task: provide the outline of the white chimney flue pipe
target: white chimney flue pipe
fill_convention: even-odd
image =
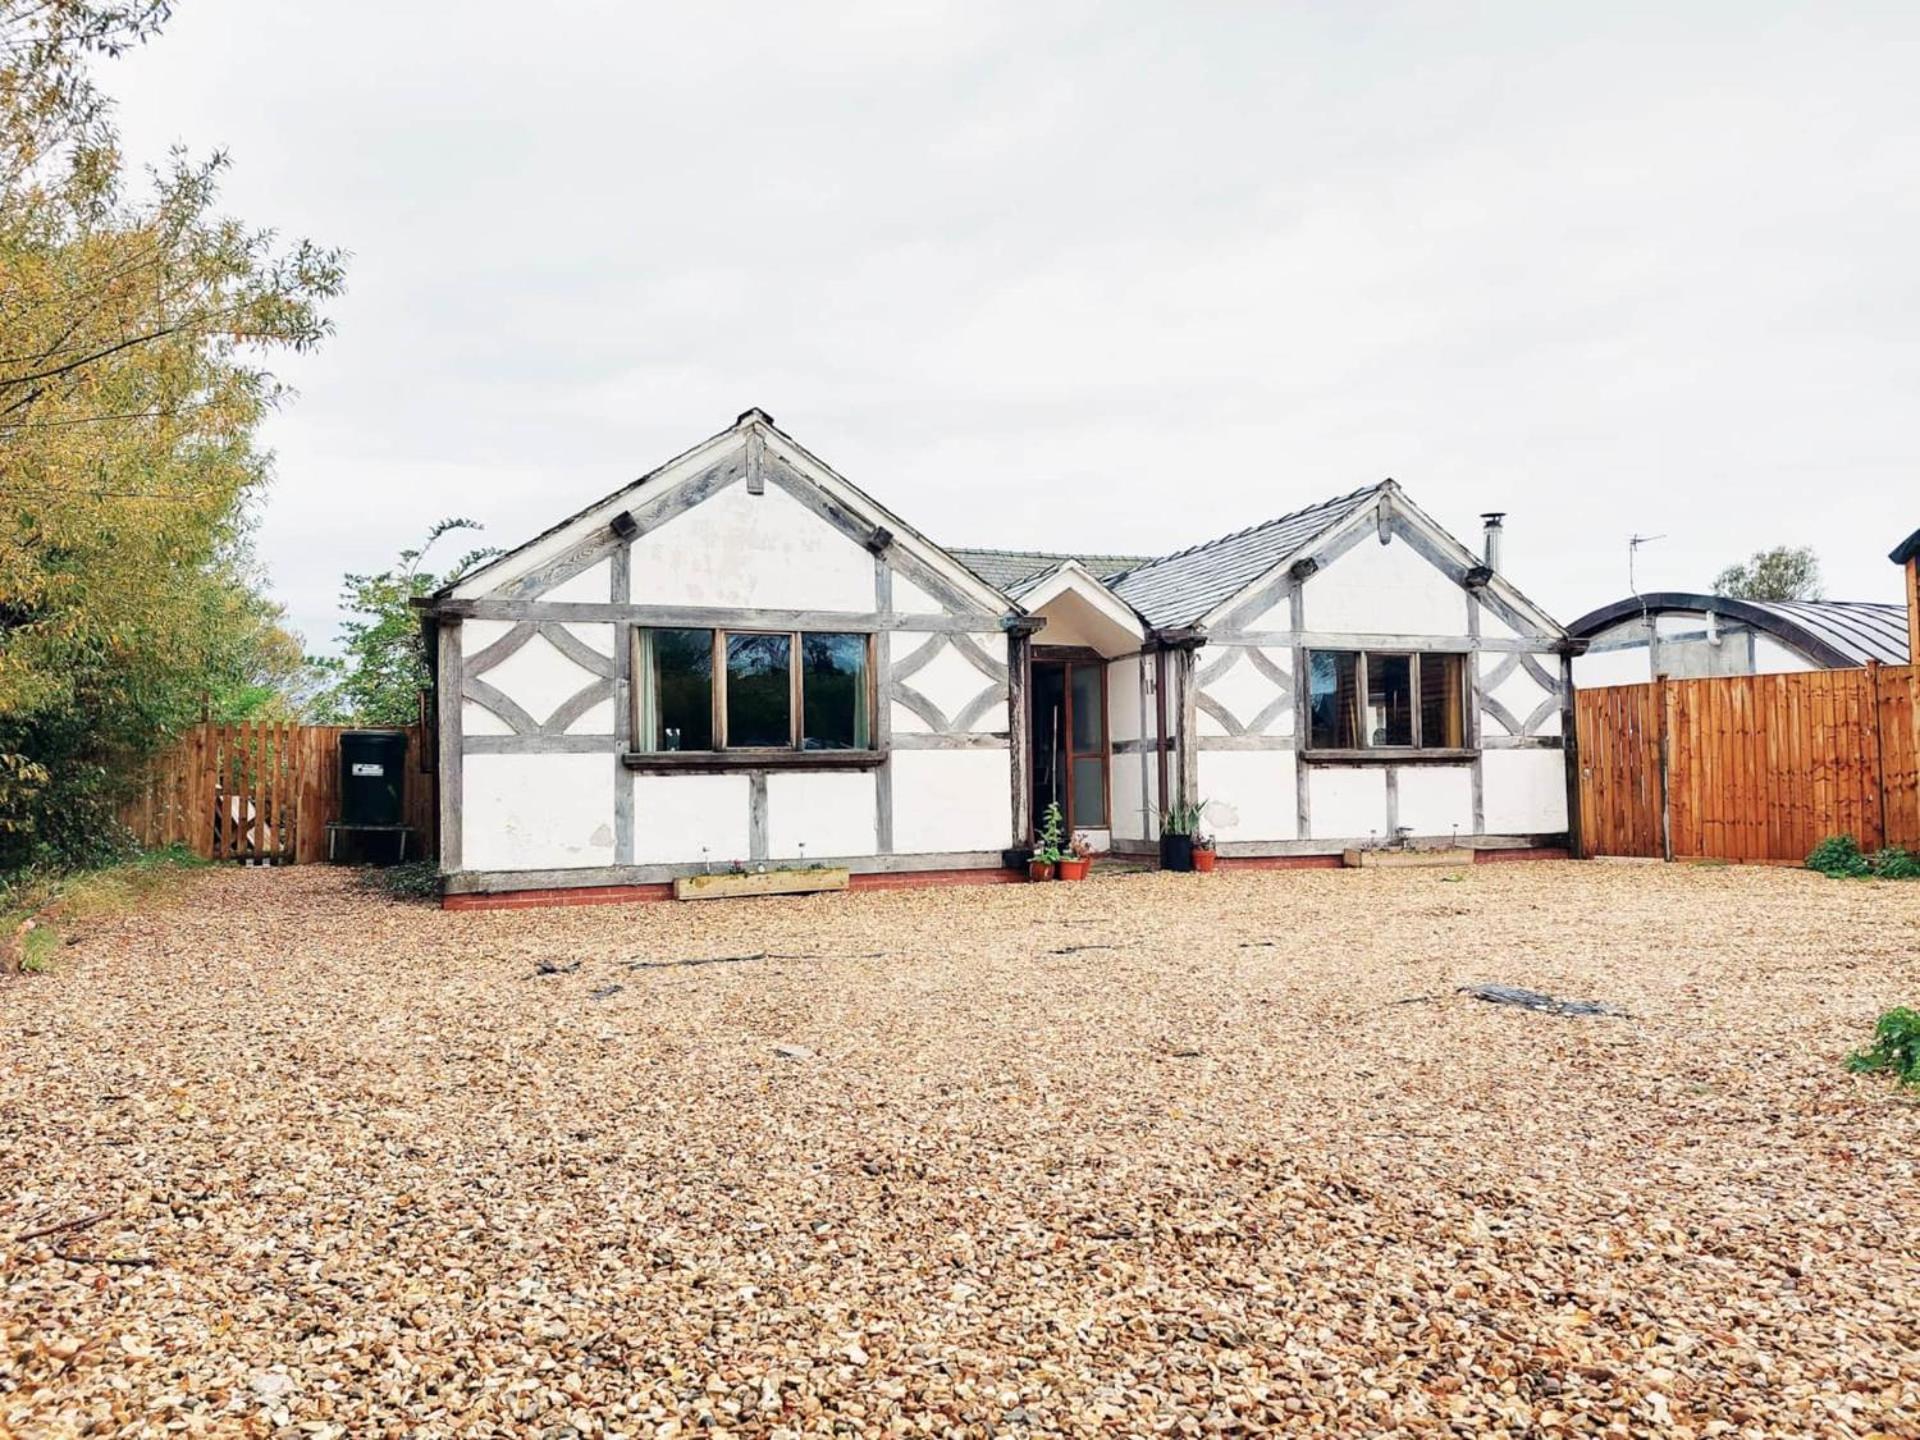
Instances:
[[[1498,573],[1501,567],[1504,512],[1487,512],[1482,515],[1484,526],[1484,559],[1487,566]]]

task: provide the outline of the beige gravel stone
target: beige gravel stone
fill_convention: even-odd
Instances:
[[[92,923],[51,974],[0,983],[0,1434],[428,1436],[1177,1435],[1920,1435],[1920,1103],[1841,1065],[1881,1009],[1920,999],[1920,885],[1845,884],[1793,871],[1518,864],[1464,872],[1266,872],[656,906],[451,914],[374,899],[336,871],[216,872],[168,910]],[[1486,980],[1618,1004],[1631,1018],[1565,1018],[1480,1003],[1453,989]],[[11,1237],[100,1210],[96,1224],[15,1243]]]

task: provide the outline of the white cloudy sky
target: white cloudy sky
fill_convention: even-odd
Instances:
[[[185,0],[163,38],[105,73],[132,153],[227,147],[235,214],[351,250],[351,284],[325,352],[280,367],[302,393],[268,432],[280,462],[261,542],[277,590],[313,643],[331,639],[339,573],[378,566],[442,514],[471,514],[510,545],[756,406],[939,541],[1162,552],[1390,475],[1464,537],[1488,507],[1511,511],[1508,571],[1563,619],[1623,594],[1628,533],[1665,534],[1642,558],[1642,587],[1702,588],[1720,564],[1775,541],[1815,544],[1835,598],[1896,598],[1888,548],[1920,523],[1920,5],[1718,4],[679,4]]]

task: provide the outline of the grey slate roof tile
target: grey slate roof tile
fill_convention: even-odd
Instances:
[[[948,547],[947,552],[985,582],[1008,594],[1028,588],[1032,583],[1068,560],[1075,560],[1097,578],[1110,583],[1113,577],[1147,562],[1151,557],[1077,554],[956,547]]]
[[[1387,482],[1382,482],[1144,564],[1108,583],[1156,628],[1193,623],[1306,546],[1318,536],[1372,502]]]

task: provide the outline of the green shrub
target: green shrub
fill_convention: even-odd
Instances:
[[[1920,857],[1900,847],[1889,847],[1878,852],[1869,858],[1868,862],[1874,875],[1885,880],[1905,880],[1920,879]]]
[[[1901,1085],[1920,1088],[1920,1012],[1904,1007],[1897,1007],[1884,1013],[1876,1023],[1874,1044],[1848,1055],[1847,1066],[1854,1073],[1891,1073]]]
[[[1808,856],[1805,863],[1808,868],[1833,877],[1863,877],[1872,873],[1868,861],[1861,851],[1856,840],[1851,835],[1834,835],[1822,840]]]

